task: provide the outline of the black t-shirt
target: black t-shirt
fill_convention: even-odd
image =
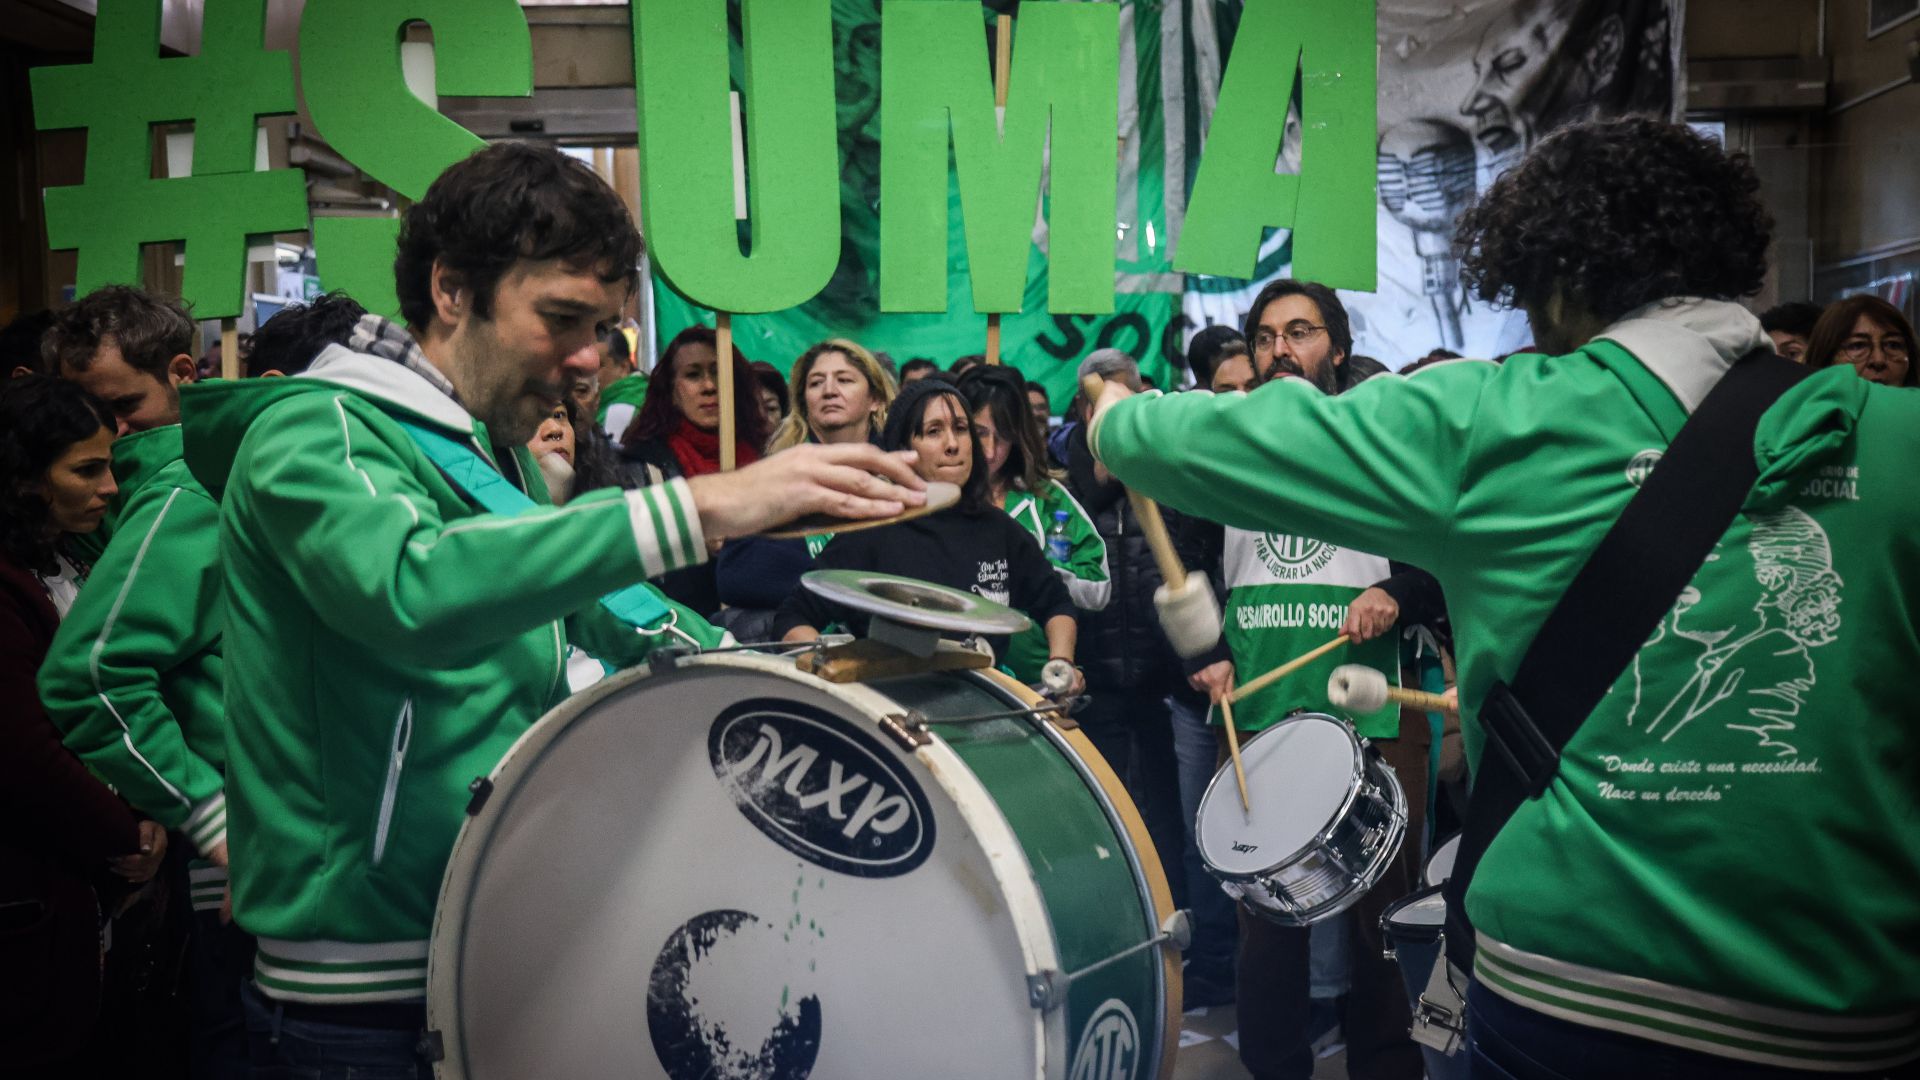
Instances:
[[[1066,589],[1031,535],[1008,515],[997,509],[966,510],[955,508],[903,523],[838,535],[822,550],[814,568],[873,571],[908,577],[971,592],[1022,611],[1041,626],[1054,615],[1074,615],[1074,609]],[[864,636],[868,616],[828,602],[801,586],[782,604],[772,631],[776,640],[796,626],[806,625],[821,629],[836,621]],[[1003,654],[1006,638],[991,638],[996,657]]]

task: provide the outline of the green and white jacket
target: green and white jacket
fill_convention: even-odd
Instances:
[[[595,603],[599,596],[707,557],[690,489],[683,480],[628,492],[609,490],[510,516],[482,513],[429,461],[401,421],[460,440],[494,461],[485,429],[452,399],[404,364],[334,346],[300,378],[209,384],[183,393],[187,457],[195,473],[218,499],[228,612],[226,695],[235,917],[260,942],[254,975],[265,992],[281,999],[333,1003],[421,999],[436,897],[474,779],[488,774],[515,740],[566,694],[565,662],[569,639],[609,662],[631,664],[666,642],[718,643],[720,635],[691,612],[674,608],[672,630],[638,633]],[[499,464],[536,503],[546,499],[530,455],[519,446]]]
[[[1920,736],[1909,682],[1920,666],[1920,501],[1911,477],[1920,454],[1920,393],[1870,384],[1843,366],[1796,386],[1764,415],[1752,447],[1761,474],[1740,515],[1663,624],[1571,742],[1547,792],[1523,806],[1486,854],[1467,901],[1481,944],[1476,976],[1492,991],[1553,1017],[1745,1061],[1803,1068],[1875,1070],[1920,1057]],[[1673,300],[1641,308],[1571,355],[1441,364],[1404,379],[1373,379],[1333,398],[1286,379],[1243,397],[1188,394],[1127,400],[1107,412],[1093,433],[1094,451],[1128,484],[1181,510],[1247,529],[1287,528],[1427,567],[1443,583],[1458,642],[1460,691],[1469,717],[1494,680],[1512,677],[1529,640],[1692,410],[1739,355],[1768,342],[1755,319],[1733,303]],[[1483,733],[1469,722],[1469,753],[1478,759]]]
[[[1086,612],[1104,610],[1111,594],[1111,579],[1105,544],[1089,516],[1061,482],[1052,481],[1040,496],[1018,488],[1008,490],[1002,506],[1035,540],[1062,581],[1075,607]],[[1049,657],[1044,628],[1036,625],[1010,638],[1004,666],[1018,679],[1036,684]],[[1071,545],[1068,559],[1063,563],[1055,559],[1046,541],[1054,521],[1054,511],[1067,511],[1067,532]]]
[[[225,731],[222,702],[222,585],[219,571],[217,506],[182,461],[182,427],[171,425],[121,437],[113,447],[113,471],[121,488],[116,530],[55,636],[38,679],[42,700],[70,750],[139,810],[170,829],[182,830],[202,853],[225,841],[227,814],[224,795]]]

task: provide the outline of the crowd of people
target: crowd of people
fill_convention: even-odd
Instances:
[[[1540,344],[1490,364],[1435,352],[1396,373],[1360,354],[1339,295],[1312,281],[1270,282],[1236,326],[1210,326],[1191,337],[1177,409],[1114,402],[1149,388],[1136,356],[1099,348],[1074,370],[1117,389],[1058,402],[1042,384],[978,356],[896,363],[846,336],[823,339],[780,368],[694,325],[672,336],[646,372],[627,310],[640,241],[618,199],[582,165],[545,149],[503,143],[449,169],[406,217],[395,270],[403,320],[389,322],[338,293],[283,310],[244,343],[243,381],[222,383],[196,357],[199,328],[176,300],[113,285],[9,328],[0,403],[1,781],[14,823],[0,846],[8,1075],[336,1076],[347,1066],[429,1076],[417,1050],[433,903],[471,781],[557,700],[667,644],[799,643],[864,622],[799,585],[811,568],[882,570],[968,590],[1026,612],[1033,628],[990,645],[1004,672],[1081,700],[1074,718],[1132,792],[1195,934],[1184,963],[1187,1006],[1239,1004],[1241,1058],[1254,1077],[1308,1077],[1316,1056],[1344,1043],[1351,1076],[1414,1079],[1424,1070],[1399,969],[1383,957],[1380,913],[1419,885],[1423,859],[1462,822],[1468,773],[1458,717],[1394,705],[1351,719],[1394,768],[1407,795],[1409,841],[1353,910],[1312,930],[1283,927],[1231,902],[1202,865],[1194,819],[1226,752],[1220,703],[1239,683],[1344,633],[1344,649],[1242,704],[1235,727],[1256,734],[1298,711],[1331,712],[1325,676],[1336,663],[1367,664],[1396,685],[1481,699],[1517,596],[1546,600],[1496,567],[1522,540],[1558,568],[1570,548],[1468,502],[1512,458],[1498,442],[1613,407],[1587,369],[1654,368],[1639,395],[1693,383],[1635,350],[1701,341],[1702,370],[1763,344],[1812,369],[1849,365],[1871,384],[1916,387],[1913,328],[1898,308],[1871,294],[1746,314],[1756,225],[1738,204],[1701,218],[1724,252],[1710,271],[1688,266],[1638,292],[1581,279],[1531,281],[1500,188],[1468,219],[1484,298],[1527,306]],[[1711,1059],[1729,1051],[1688,1026],[1709,1011],[1719,1033],[1773,1017],[1762,1051],[1726,1059],[1784,1072],[1818,1041],[1772,992],[1750,1013],[1727,971],[1555,952],[1501,903],[1508,870],[1474,918],[1516,979],[1584,978],[1579,994],[1613,993],[1599,968],[1699,992],[1693,1017],[1620,1026],[1512,989],[1469,999],[1517,1047],[1579,1042],[1600,1027]],[[1182,562],[1211,581],[1225,612],[1223,640],[1207,656],[1177,656],[1154,612],[1163,578],[1121,480],[1160,496]],[[1697,173],[1745,167],[1671,128],[1588,124],[1545,144],[1535,182],[1575,185],[1549,168],[1570,138],[1612,140]],[[938,480],[962,490],[955,507],[879,528],[793,541],[755,535],[802,512],[887,517]],[[1828,1010],[1888,1011],[1879,983],[1809,976]],[[1578,395],[1489,412],[1527,378]],[[720,365],[731,367],[733,446],[721,445]],[[1615,853],[1645,890],[1688,885]],[[1653,430],[1620,438],[1654,444],[1685,417],[1667,401]],[[1804,575],[1822,548],[1803,538],[1786,561]],[[1682,630],[1667,635],[1717,646],[1732,631]],[[1760,692],[1799,705],[1815,681]],[[1333,614],[1315,623],[1273,615],[1298,606]],[[1515,885],[1511,904],[1560,906]],[[1908,1030],[1879,1031],[1894,1057]]]

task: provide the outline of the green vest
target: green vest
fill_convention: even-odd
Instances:
[[[1387,559],[1304,537],[1275,533],[1256,533],[1227,529],[1222,564],[1230,591],[1224,615],[1225,638],[1234,659],[1236,682],[1245,683],[1339,636],[1349,605],[1361,592],[1391,575]],[[1389,633],[1360,645],[1336,649],[1239,703],[1235,708],[1235,726],[1247,731],[1261,731],[1297,708],[1351,717],[1362,736],[1391,737],[1398,735],[1398,706],[1391,703],[1375,712],[1357,716],[1332,706],[1326,695],[1329,676],[1341,664],[1362,664],[1385,672],[1390,685],[1399,685],[1398,633]]]

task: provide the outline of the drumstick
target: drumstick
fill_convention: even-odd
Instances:
[[[1244,811],[1250,813],[1250,802],[1235,723],[1232,711],[1232,698],[1229,694],[1221,699],[1221,711],[1231,759]]]
[[[1359,713],[1373,713],[1393,701],[1419,710],[1457,713],[1457,708],[1443,695],[1389,686],[1384,672],[1362,665],[1344,665],[1335,669],[1329,679],[1327,694],[1330,703],[1337,707],[1350,708]]]
[[[1154,501],[1128,488],[1127,494],[1157,565],[1169,589],[1176,592],[1184,588],[1186,573],[1174,548],[1158,506]],[[1097,401],[1105,384],[1101,376],[1090,374],[1082,380],[1082,387],[1090,402]]]
[[[1239,687],[1228,696],[1227,700],[1238,701],[1302,668],[1335,649],[1349,643],[1349,635],[1341,634],[1330,641],[1302,655],[1279,666]]]

